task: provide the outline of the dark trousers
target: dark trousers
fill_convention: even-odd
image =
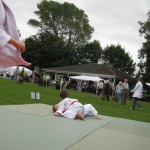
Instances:
[[[109,92],[105,92],[105,95],[108,102],[109,100]]]
[[[136,109],[135,108],[137,104],[140,109],[142,106],[139,102],[138,104],[138,98],[137,97],[133,97],[133,104],[132,109]]]
[[[122,102],[125,106],[127,100],[128,94],[128,90],[127,89],[123,89],[122,96]]]

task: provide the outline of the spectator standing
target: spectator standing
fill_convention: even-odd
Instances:
[[[126,103],[129,91],[129,86],[128,81],[129,80],[125,79],[123,84],[122,85],[122,104],[125,105],[126,105]]]
[[[19,75],[19,83],[23,84],[24,78],[26,74],[24,68],[22,68],[22,70]]]
[[[47,87],[50,86],[50,75],[48,74],[46,75]]]
[[[77,82],[77,90],[81,92],[82,90],[82,82],[83,81],[79,80]]]
[[[19,68],[18,66],[14,72],[14,78],[12,78],[16,81],[14,82],[19,82]]]
[[[136,105],[138,105],[139,109],[142,110],[143,108],[143,106],[139,103],[138,102],[139,99],[142,98],[143,94],[143,84],[141,83],[141,79],[139,78],[137,83],[134,89],[130,91],[133,93],[133,103],[132,108],[129,109],[135,110]]]
[[[110,88],[109,81],[110,80],[106,81],[104,91],[107,101],[109,101],[109,96]]]
[[[104,86],[104,82],[101,80],[100,79],[98,86],[98,96],[101,96],[103,93]]]
[[[114,94],[115,86],[114,88],[114,83],[113,79],[111,79],[109,80],[110,90],[110,96],[113,96]]]
[[[44,73],[42,79],[43,77],[43,86],[45,87],[47,84],[47,75],[48,74]]]
[[[62,76],[61,78],[60,81],[60,91],[64,90],[63,89],[64,84],[64,80]]]
[[[120,103],[120,102],[122,94],[122,82],[120,81],[116,87],[116,91],[117,101],[119,105]]]

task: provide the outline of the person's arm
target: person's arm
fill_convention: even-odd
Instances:
[[[56,116],[61,116],[64,109],[64,107],[65,101],[63,100],[58,104],[58,108],[57,111],[53,114]]]
[[[9,35],[2,29],[0,29],[0,47],[4,47],[7,43],[12,45],[18,50],[22,53],[23,51],[24,53],[25,47],[25,43],[14,39],[9,36],[11,35]]]
[[[137,83],[134,89],[130,91],[133,92],[138,88],[139,84]]]
[[[56,111],[54,114],[54,116],[60,116],[61,114],[60,113]]]
[[[7,34],[4,30],[0,28],[0,47],[4,47],[8,42],[11,38],[10,35]]]
[[[25,48],[25,43],[21,41],[18,41],[12,38],[10,38],[10,41],[9,39],[8,43],[14,45],[12,46],[17,47],[15,48],[21,52],[21,53],[24,52]]]

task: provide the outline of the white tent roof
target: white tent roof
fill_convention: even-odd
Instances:
[[[89,76],[82,75],[80,76],[72,76],[69,78],[79,80],[92,81],[97,82],[101,80],[105,80],[99,77]]]
[[[5,69],[5,71],[10,73],[10,75],[13,75],[14,71],[16,70],[17,66],[12,66],[14,67],[10,67],[2,70],[4,71]],[[24,69],[27,74],[27,75],[31,75],[32,73],[33,72],[25,67],[19,66],[18,65],[20,73],[23,67]]]

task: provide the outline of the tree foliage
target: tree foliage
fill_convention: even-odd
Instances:
[[[66,2],[61,4],[57,2],[49,0],[42,0],[37,6],[38,10],[34,12],[38,17],[39,18],[38,20],[32,19],[29,20],[28,24],[34,27],[38,27],[40,33],[43,32],[48,32],[50,33],[57,38],[59,38],[63,40],[64,44],[64,46],[68,46],[70,48],[82,45],[87,43],[90,38],[91,38],[91,34],[93,33],[94,29],[89,24],[88,16],[84,13],[84,11],[79,9],[73,4],[68,3]]]
[[[97,42],[87,44],[90,39],[92,34],[94,30],[89,24],[88,16],[83,12],[85,11],[78,9],[75,5],[66,2],[61,4],[57,2],[49,0],[42,0],[37,6],[35,13],[38,17],[38,19],[30,19],[27,23],[33,27],[37,27],[38,31],[37,35],[30,37],[26,39],[26,52],[22,55],[34,65],[37,65],[41,67],[59,66],[61,65],[76,64],[83,63],[83,56],[80,55],[86,53],[85,60],[90,58],[90,62],[94,62],[98,55],[99,56],[98,52],[92,55],[92,51],[94,52],[93,46],[95,46],[95,51],[98,51],[99,46]],[[83,49],[84,53],[80,51]],[[88,48],[83,48],[86,46]]]
[[[78,62],[82,63],[80,64],[89,63],[97,63],[99,58],[101,57],[102,53],[102,49],[100,45],[99,41],[95,40],[92,42],[88,43],[84,46],[81,47],[78,51],[78,56],[77,54],[78,60]]]
[[[69,65],[77,64],[90,63],[97,63],[97,61],[101,55],[102,53],[102,49],[99,42],[95,40],[95,41],[89,43],[84,46],[76,48],[69,49],[66,47],[62,47],[63,43],[62,43],[61,39],[57,38],[50,34],[46,33],[46,35],[43,33],[42,33],[37,36],[33,36],[28,38],[25,40],[26,46],[26,50],[23,54],[23,56],[27,61],[32,62],[32,65],[35,66],[40,66],[41,68],[46,67],[54,66]]]
[[[62,45],[61,40],[48,33],[40,33],[42,34],[38,34],[38,36],[32,36],[30,37],[25,40],[26,46],[26,50],[23,54],[23,56],[27,61],[31,62],[33,66],[40,66],[42,68],[44,67],[55,66],[55,64],[59,63],[60,59],[62,62],[62,53],[61,55],[62,48],[61,50]]]
[[[139,66],[143,66],[141,68],[142,70],[145,66],[145,73],[140,73],[143,74],[143,78],[146,82],[150,82],[150,77],[149,79],[150,75],[150,10],[147,15],[148,17],[147,21],[143,22],[139,22],[140,26],[140,30],[139,31],[142,37],[142,35],[144,35],[145,41],[142,46],[142,47],[139,51],[139,58],[141,59],[141,63],[140,61]]]
[[[118,69],[124,71],[130,75],[134,75],[133,74],[135,70],[135,64],[133,60],[130,56],[130,54],[125,52],[125,50],[120,46],[122,45],[116,45],[118,46],[113,45],[109,45],[111,46],[107,46],[103,51],[103,55],[102,58],[105,62],[110,64],[113,67]]]

